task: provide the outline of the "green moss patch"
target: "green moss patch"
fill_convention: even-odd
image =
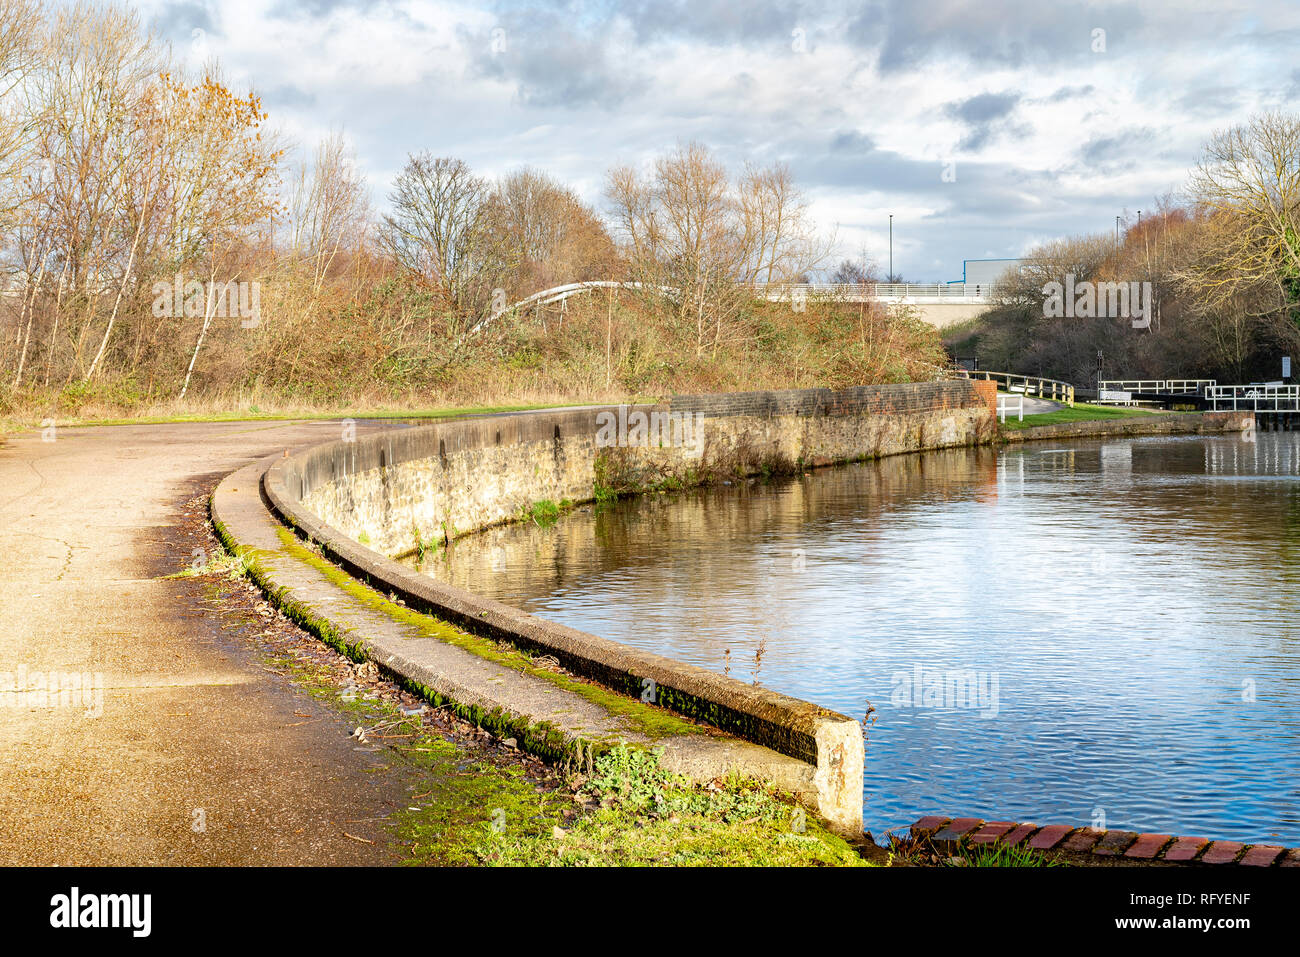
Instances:
[[[580,695],[587,700],[628,721],[632,729],[652,739],[683,734],[702,733],[703,729],[665,710],[569,675],[558,673],[542,666],[521,650],[469,633],[450,624],[397,603],[357,580],[307,547],[288,528],[279,528],[277,532],[288,554],[318,571],[337,587],[366,606],[416,630],[421,635],[449,643],[496,663],[547,681],[559,687]]]
[[[568,499],[564,499],[558,503],[548,500],[540,500],[529,505],[520,507],[517,519],[526,524],[530,522],[542,528],[546,528],[554,525],[561,515],[575,508],[575,503]]]

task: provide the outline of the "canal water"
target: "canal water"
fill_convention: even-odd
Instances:
[[[1106,827],[1300,845],[1300,638],[1296,628],[1300,573],[1300,439],[1295,433],[1256,433],[1252,437],[1160,437],[936,452],[818,471],[797,477],[646,497],[573,511],[548,528],[516,525],[468,537],[425,566],[425,572],[565,624],[750,681],[868,720],[864,790],[866,827],[878,837],[929,813]]]

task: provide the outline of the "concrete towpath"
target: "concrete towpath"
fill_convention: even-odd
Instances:
[[[103,676],[102,708],[89,696],[52,701],[0,690],[0,864],[377,864],[391,859],[377,821],[403,796],[399,782],[373,772],[375,757],[357,749],[338,726],[340,721],[266,669],[247,646],[226,634],[227,624],[204,603],[202,581],[165,578],[190,563],[190,548],[175,535],[182,503],[216,478],[258,458],[339,435],[338,422],[239,422],[79,428],[11,436],[0,449],[0,689],[73,673]]]

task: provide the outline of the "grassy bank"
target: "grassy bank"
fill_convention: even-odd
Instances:
[[[559,768],[549,782],[517,758],[510,747],[488,742],[487,753],[471,750],[434,728],[424,716],[408,714],[380,696],[343,702],[328,672],[297,667],[291,671],[300,687],[323,703],[343,710],[366,738],[394,742],[387,747],[389,762],[410,776],[410,800],[385,823],[400,861],[410,865],[607,866],[644,865],[768,866],[863,866],[866,862],[848,843],[825,830],[815,819],[759,783],[734,778],[700,788],[662,770],[655,753],[620,746],[595,758],[587,768]],[[274,664],[286,669],[291,663],[283,657]],[[462,735],[474,730],[460,721]]]
[[[1010,415],[1000,424],[1003,429],[1014,431],[1039,426],[1073,422],[1126,418],[1156,414],[1149,410],[1130,407],[1120,408],[1094,405],[1086,403],[1077,403],[1071,408],[1063,408],[1050,412],[1023,416],[1023,420],[1018,420]]]
[[[121,366],[118,362],[92,376],[75,363],[36,379],[0,384],[0,428],[33,427],[48,419],[60,425],[130,420],[147,422],[257,418],[423,416],[461,409],[498,409],[630,400],[686,393],[841,386],[930,379],[946,362],[937,330],[911,313],[812,297],[801,312],[783,304],[738,297],[734,312],[706,327],[685,320],[661,301],[632,294],[575,296],[561,316],[555,307],[522,315],[506,314],[478,334],[447,334],[414,290],[401,287],[372,305],[382,316],[340,307],[304,315],[292,311],[269,316],[254,330],[227,323],[212,329],[184,399],[179,397],[191,351]],[[425,325],[384,319],[391,312],[423,316]],[[188,334],[168,343],[194,343]]]
[[[512,866],[865,866],[863,858],[842,839],[828,832],[808,814],[758,783],[733,778],[699,788],[663,770],[654,752],[618,747],[595,759],[589,771],[573,773],[566,782],[573,811],[568,817],[540,803],[525,827],[508,827],[508,814],[498,813],[481,828],[468,830],[474,842],[461,848],[464,862]],[[425,809],[400,813],[393,827],[410,849],[411,863],[431,862],[446,851],[426,841],[439,825]]]

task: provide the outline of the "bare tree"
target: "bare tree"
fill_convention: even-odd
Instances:
[[[1221,307],[1234,300],[1237,309],[1249,304],[1266,312],[1287,312],[1292,322],[1300,322],[1300,115],[1271,112],[1253,116],[1248,123],[1215,134],[1192,175],[1189,191],[1196,202],[1211,214],[1202,251],[1193,270],[1183,277],[1198,286],[1207,305]]]
[[[410,156],[389,197],[393,212],[385,217],[383,236],[386,248],[401,266],[439,289],[446,304],[459,320],[482,313],[502,271],[504,252],[491,230],[490,183],[474,174],[465,162],[451,157],[435,157],[427,152]]]
[[[864,285],[875,281],[875,275],[872,267],[864,255],[857,260],[844,259],[830,275],[829,281],[833,283],[851,285]]]
[[[149,85],[167,65],[150,35],[141,28],[136,14],[122,7],[97,7],[85,1],[56,11],[47,22],[40,69],[29,78],[30,108],[38,121],[30,156],[40,186],[31,216],[51,238],[51,250],[73,292],[80,322],[72,329],[73,362],[67,377],[88,373],[84,350],[93,343],[101,298],[120,290],[134,260],[131,252],[144,225],[129,197],[141,176],[141,119]]]
[[[355,154],[341,132],[335,132],[320,142],[315,150],[311,164],[300,164],[296,175],[290,218],[291,231],[289,252],[292,261],[308,267],[313,294],[318,294],[326,278],[341,260],[355,256],[365,244],[371,216],[369,193],[363,177],[357,169]]]
[[[610,170],[606,191],[634,278],[648,285],[670,287],[678,291],[674,312],[680,325],[692,333],[697,354],[716,349],[727,337],[746,334],[736,322],[747,293],[738,287],[757,282],[787,282],[818,266],[829,245],[817,242],[807,214],[807,202],[795,186],[788,168],[780,164],[765,170],[749,166],[734,185],[722,164],[702,144],[688,143],[657,159],[649,179],[626,166]]]
[[[597,216],[574,192],[540,171],[524,168],[508,175],[496,185],[491,199],[493,228],[498,229],[508,250],[506,258],[513,268],[512,296],[520,297],[561,283],[609,278],[617,259],[612,240]]]
[[[281,210],[275,194],[283,151],[277,135],[262,128],[267,117],[256,94],[236,95],[228,89],[212,65],[200,82],[190,85],[167,76],[161,78],[158,114],[162,135],[175,137],[168,195],[182,199],[173,203],[167,221],[171,250],[194,267],[204,266],[207,277],[204,319],[179,395],[184,398],[201,348],[209,330],[220,295],[243,277],[241,254],[259,227]]]
[[[829,254],[833,242],[829,237],[820,239],[810,218],[808,201],[796,185],[788,165],[778,163],[766,169],[748,164],[737,185],[737,199],[741,230],[742,280],[750,282],[790,282],[820,265]]]
[[[26,199],[22,185],[22,174],[30,165],[30,157],[25,155],[40,117],[32,108],[27,89],[29,76],[39,63],[42,28],[39,5],[33,0],[0,0],[0,227],[4,226],[16,210]]]

